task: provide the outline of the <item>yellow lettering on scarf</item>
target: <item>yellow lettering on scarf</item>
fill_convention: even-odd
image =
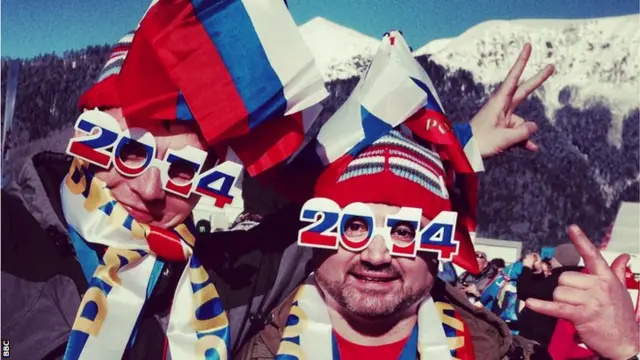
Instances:
[[[119,227],[124,225],[126,220],[130,215],[124,208],[121,204],[117,203],[114,207],[111,213],[108,218],[107,223],[110,226]],[[146,239],[146,235],[148,234],[149,230],[148,226],[140,223],[133,219],[131,223],[131,230],[132,236],[136,239]]]
[[[219,359],[223,360],[227,360],[227,350],[225,342],[222,338],[214,335],[210,335],[200,338],[196,343],[196,359],[201,360],[199,359],[205,360],[207,359],[206,354],[208,350],[213,349],[217,352]]]
[[[463,322],[458,319],[454,317],[449,316],[444,313],[445,310],[455,310],[452,305],[446,303],[440,302],[436,302],[435,305],[439,312],[440,317],[443,323],[446,324],[459,331],[464,331],[464,326]]]
[[[223,312],[217,316],[213,317],[213,318],[201,320],[196,318],[196,309],[197,309],[208,301],[214,299],[219,298],[217,291],[212,283],[210,283],[193,295],[194,307],[192,322],[193,328],[197,331],[205,331],[222,329],[228,325],[228,321],[225,313]]]
[[[298,306],[293,306],[290,311],[289,316],[294,315],[298,317],[298,324],[286,326],[282,336],[282,338],[287,338],[299,336],[303,332],[305,328],[306,322],[306,315],[302,309]]]
[[[179,224],[175,229],[175,230],[187,243],[193,247],[194,245],[195,247],[195,238],[193,234],[189,231],[186,225],[182,224]]]
[[[463,347],[464,345],[464,337],[462,336],[458,336],[454,338],[448,338],[449,346],[449,347],[451,350],[455,350]]]
[[[77,330],[95,337],[99,334],[101,328],[108,311],[108,306],[106,297],[102,290],[96,287],[90,287],[85,294],[83,298],[72,329]],[[81,316],[82,313],[90,303],[94,303],[98,309],[95,317],[93,320]]]
[[[94,274],[95,277],[102,280],[111,286],[119,286],[121,283],[120,279],[117,274],[117,272],[124,264],[122,263],[121,258],[126,259],[128,265],[137,262],[142,256],[137,252],[131,250],[112,248],[114,247],[109,247],[103,257],[105,265],[99,265]]]
[[[132,231],[131,229],[132,234],[135,239],[146,239],[146,237],[150,230],[148,226],[148,225],[139,223],[135,220],[133,220],[132,225]]]
[[[107,224],[111,226],[122,226],[129,215],[127,211],[120,204],[116,204],[113,209],[107,220]]]
[[[195,284],[203,284],[209,280],[209,278],[208,274],[205,269],[201,266],[197,267],[199,268],[189,268],[189,277],[191,281]]]
[[[112,287],[120,285],[120,280],[117,274],[117,267],[109,265],[99,265],[94,273],[94,277],[103,281]]]
[[[85,190],[87,185],[86,182],[87,182],[81,167],[76,159],[74,160],[71,165],[67,176],[65,180],[66,185],[72,193],[77,195],[83,193]],[[81,174],[79,181],[77,183],[73,181],[72,177],[76,170]]]
[[[107,203],[113,199],[105,189],[106,185],[102,182],[95,178],[91,182],[89,189],[89,193],[85,201],[84,205],[85,209],[89,212],[93,211]]]
[[[288,341],[282,341],[278,350],[278,355],[289,355],[301,360],[306,358],[304,355],[300,346],[292,342]]]
[[[219,295],[215,287],[211,282],[193,294],[193,302],[194,306],[193,310],[192,325],[196,331],[205,331],[221,329],[227,326],[228,322],[226,315],[224,312],[212,318],[201,320],[196,317],[196,310],[204,304],[213,299],[219,298]],[[195,284],[201,284],[206,283],[209,279],[208,275],[202,266],[197,267],[199,268],[189,268],[189,277],[191,282]]]
[[[109,247],[104,256],[103,257],[105,264],[117,264],[119,269],[123,265],[120,258],[126,259],[128,265],[136,262],[142,258],[142,255],[138,252],[131,250]]]

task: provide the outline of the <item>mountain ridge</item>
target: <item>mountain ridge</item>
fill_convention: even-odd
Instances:
[[[515,113],[538,124],[539,130],[533,138],[541,147],[536,154],[517,148],[485,161],[486,171],[480,175],[479,224],[478,237],[522,241],[527,250],[566,242],[566,227],[573,222],[579,224],[594,241],[600,240],[614,219],[621,201],[640,202],[640,106],[630,104],[631,111],[620,120],[615,119],[618,109],[606,101],[581,104],[572,100],[581,85],[572,86],[558,81],[556,90],[546,86],[522,103]],[[64,151],[77,115],[76,100],[97,76],[109,53],[109,47],[95,46],[68,52],[62,56],[48,55],[29,60],[22,60],[14,124],[9,137],[9,158],[2,174],[11,174],[19,184],[23,181],[20,170],[33,154],[43,150]],[[319,64],[325,64],[325,78],[338,74],[336,79],[326,81],[331,96],[323,102],[325,110],[321,116],[325,120],[345,101],[358,81],[357,73],[368,62],[360,48],[365,41],[371,53],[378,40],[361,41],[361,34],[318,19],[304,37],[317,36],[316,47],[310,42],[311,50],[328,58],[318,58]],[[483,74],[457,66],[454,62],[438,60],[437,54],[416,57],[432,79],[451,122],[467,122],[486,101],[493,88],[506,74],[511,61],[508,57],[501,60],[504,65],[492,70],[497,81],[479,81]],[[551,89],[560,106],[551,112],[548,100]],[[618,127],[621,141],[617,144],[610,140],[611,129]],[[514,59],[521,47],[517,42],[508,52]],[[615,98],[627,86],[624,82],[609,96]],[[331,52],[355,56],[357,61],[352,58],[331,57]],[[349,52],[340,52],[340,46],[354,46]],[[3,80],[7,77],[7,65],[1,68]],[[480,59],[479,53],[468,52],[467,56]],[[605,53],[620,44],[615,43],[606,49],[599,49]],[[326,32],[323,40],[323,30],[329,28],[332,32]],[[534,55],[540,47],[534,44]],[[7,91],[2,81],[2,94]]]

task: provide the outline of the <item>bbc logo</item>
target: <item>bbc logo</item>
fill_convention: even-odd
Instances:
[[[10,356],[10,341],[8,340],[2,340],[2,358],[9,358]]]

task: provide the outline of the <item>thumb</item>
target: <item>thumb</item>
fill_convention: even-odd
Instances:
[[[623,255],[620,255],[612,262],[611,267],[612,270],[618,279],[624,284],[626,283],[626,279],[625,274],[626,270],[626,266],[630,259],[630,255],[626,254],[621,254]]]
[[[532,122],[526,122],[515,127],[511,128],[504,129],[504,134],[502,137],[508,147],[525,141],[529,139],[534,132],[537,131],[537,125]]]

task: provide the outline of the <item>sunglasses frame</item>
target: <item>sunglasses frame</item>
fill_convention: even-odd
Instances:
[[[142,175],[150,168],[156,168],[160,171],[162,187],[165,191],[187,199],[194,193],[215,198],[215,206],[223,207],[231,203],[234,197],[229,193],[242,173],[242,165],[227,160],[221,164],[219,158],[213,168],[201,173],[204,164],[208,155],[206,151],[187,145],[180,149],[167,149],[163,160],[156,158],[157,152],[157,143],[154,136],[147,130],[139,127],[122,129],[116,119],[108,113],[96,109],[81,113],[73,128],[82,135],[71,138],[65,153],[86,161],[103,169],[108,170],[113,166],[119,174],[129,178],[134,178]],[[134,141],[146,149],[146,160],[139,166],[131,166],[125,163],[119,156],[124,146]],[[189,180],[181,184],[172,180],[169,175],[171,165],[179,161],[184,161],[193,166],[195,175]],[[222,184],[216,188],[212,186],[216,184],[222,179]]]

